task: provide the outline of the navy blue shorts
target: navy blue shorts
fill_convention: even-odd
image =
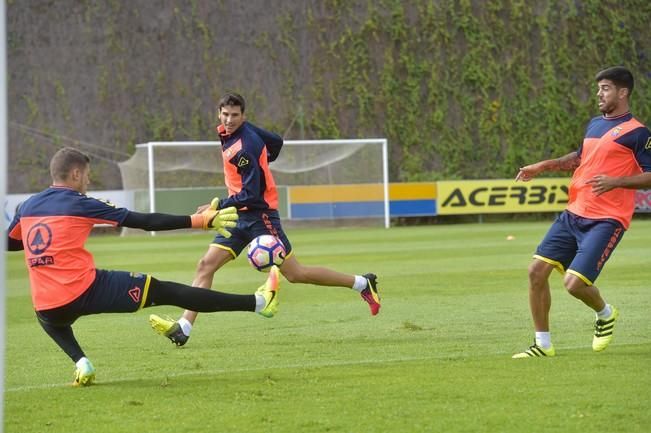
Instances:
[[[236,258],[242,251],[252,240],[261,235],[272,235],[281,240],[285,248],[287,258],[291,254],[292,247],[290,242],[282,228],[278,212],[274,210],[268,210],[266,211],[250,211],[240,212],[237,226],[230,231],[232,235],[229,239],[219,234],[215,236],[212,245],[216,245],[220,248],[227,250]]]
[[[70,303],[53,309],[37,311],[39,319],[56,326],[64,326],[72,324],[78,318],[85,315],[104,313],[116,313],[135,312],[144,306],[148,293],[151,277],[145,274],[133,273],[121,271],[108,271],[97,269],[96,278],[88,289],[80,296]]]
[[[568,211],[564,211],[557,218],[536,250],[534,257],[556,266],[559,271],[571,273],[582,279],[586,284],[591,285],[595,282],[606,262],[623,236],[625,229],[618,221],[609,219],[589,219],[578,216]]]

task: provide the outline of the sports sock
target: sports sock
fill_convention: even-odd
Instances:
[[[551,346],[551,333],[549,332],[535,332],[535,341],[538,346],[544,349],[549,349]]]
[[[191,332],[192,328],[192,323],[183,317],[182,317],[177,321],[181,328],[184,334],[184,335],[189,336]]]
[[[81,368],[85,365],[90,364],[90,361],[85,357],[83,357],[79,359],[75,364],[77,368]]]
[[[149,295],[146,300],[145,306],[162,305],[173,305],[189,310],[199,312],[238,311],[254,311],[255,305],[255,298],[253,294],[249,295],[232,294],[191,286],[169,281],[160,281],[152,277],[150,286]],[[189,328],[187,327],[183,330],[189,332]]]
[[[598,319],[605,319],[611,316],[612,312],[612,308],[610,304],[606,304],[606,306],[600,311],[596,313]]]
[[[255,294],[256,303],[255,308],[255,312],[258,313],[264,308],[266,304],[266,300],[263,295],[257,294]]]
[[[71,326],[53,326],[48,322],[46,317],[44,317],[45,313],[41,311],[36,311],[39,323],[45,331],[56,343],[71,359],[74,363],[85,357],[85,355],[75,337]],[[50,312],[57,311],[54,309],[46,311]]]
[[[367,281],[365,277],[359,275],[355,275],[355,280],[352,289],[361,292],[367,287]]]

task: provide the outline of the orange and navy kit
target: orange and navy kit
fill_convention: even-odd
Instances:
[[[245,121],[233,134],[227,136],[222,124],[217,128],[222,144],[222,152],[225,182],[229,192],[229,197],[220,201],[220,208],[234,206],[240,210],[276,210],[278,206],[278,197],[275,182],[269,168],[270,156],[267,147],[277,148],[282,146],[283,140],[277,135],[256,127]]]
[[[635,208],[635,190],[618,188],[596,196],[591,190],[591,186],[585,182],[598,174],[613,177],[631,176],[651,171],[651,134],[645,126],[633,117],[631,112],[615,118],[596,117],[588,124],[584,140],[578,150],[580,165],[575,171],[570,184],[568,210],[577,215],[594,219],[610,218],[619,221],[626,229],[629,225]]]
[[[616,188],[597,196],[587,181],[598,175],[613,177],[633,176],[645,172],[651,172],[651,132],[629,113],[613,118],[597,117],[589,121],[584,139],[577,152],[580,158],[580,163],[570,182],[568,206],[558,217],[538,247],[533,257],[554,265],[559,271],[574,274],[588,285],[593,284],[630,224],[635,207],[633,189]]]
[[[91,253],[85,249],[85,242],[95,224],[136,228],[147,230],[170,230],[195,227],[195,215],[174,215],[159,213],[139,213],[116,207],[107,202],[92,198],[67,187],[53,186],[27,199],[20,205],[9,227],[7,245],[9,251],[24,250],[31,286],[33,303],[38,321],[44,330],[75,363],[85,356],[72,331],[71,325],[81,316],[103,313],[126,313],[157,305],[171,305],[202,312],[231,311],[255,311],[256,299],[254,295],[228,294],[185,285],[169,281],[160,281],[149,275],[131,272],[96,269]]]
[[[47,310],[65,305],[76,299],[90,287],[96,276],[95,264],[91,253],[85,249],[84,244],[95,224],[121,225],[130,211],[90,197],[65,187],[51,187],[29,198],[21,204],[8,230],[9,240],[22,241],[32,290],[32,299],[35,310]]]
[[[236,227],[231,232],[232,237],[226,238],[219,234],[215,236],[212,245],[230,252],[233,257],[237,257],[246,246],[255,238],[261,235],[270,234],[281,240],[287,255],[291,255],[291,244],[282,228],[278,208],[278,195],[275,182],[268,164],[277,158],[283,145],[283,139],[278,135],[258,127],[246,121],[236,131],[228,136],[222,124],[216,128],[222,144],[222,154],[225,183],[229,192],[229,197],[220,199],[219,208],[234,206],[238,209],[239,219]]]

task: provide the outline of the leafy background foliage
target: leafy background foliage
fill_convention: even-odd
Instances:
[[[603,67],[624,63],[637,77],[632,110],[644,122],[651,122],[651,28],[651,2],[635,0],[511,1],[445,0],[404,2],[399,0],[349,1],[336,0],[212,1],[79,1],[75,0],[14,2],[8,1],[9,104],[10,114],[9,188],[12,193],[36,191],[48,183],[47,160],[61,145],[75,145],[95,155],[93,189],[121,188],[119,172],[114,162],[128,158],[137,143],[160,140],[214,140],[215,102],[225,90],[239,91],[247,98],[249,119],[283,134],[287,139],[385,137],[389,138],[391,181],[512,177],[520,165],[569,152],[580,142],[587,120],[597,115],[594,76]]]

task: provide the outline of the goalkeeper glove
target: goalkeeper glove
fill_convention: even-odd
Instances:
[[[216,231],[226,238],[231,237],[231,233],[225,228],[234,228],[239,217],[237,213],[237,209],[233,207],[217,210],[218,199],[214,199],[209,208],[205,209],[203,212],[191,215],[192,224],[192,228],[212,229]]]

